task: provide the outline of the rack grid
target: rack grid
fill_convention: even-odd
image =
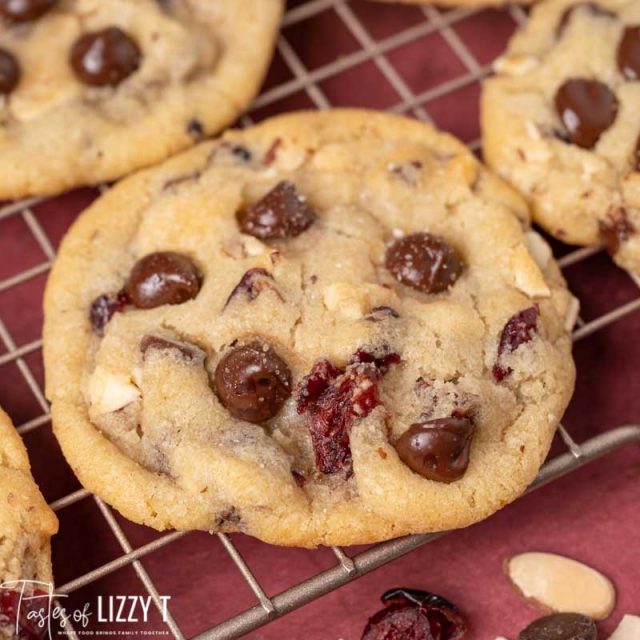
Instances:
[[[289,108],[292,101],[320,109],[347,105],[339,99],[331,99],[324,87],[325,83],[370,62],[399,99],[385,107],[391,112],[407,114],[425,121],[437,121],[429,109],[440,99],[462,89],[476,85],[491,71],[491,65],[480,61],[457,29],[460,24],[481,14],[479,9],[441,10],[431,6],[394,9],[408,18],[406,27],[388,34],[372,34],[368,20],[374,6],[384,7],[365,0],[297,0],[290,3],[277,44],[277,56],[287,78],[271,84],[258,98],[241,123],[246,126],[263,117]],[[229,535],[217,534],[219,540],[255,596],[256,605],[196,636],[201,640],[228,640],[239,637],[443,535],[439,533],[407,537],[376,545],[352,557],[340,548],[332,548],[336,561],[334,566],[270,598],[265,592]],[[107,526],[113,533],[121,549],[118,557],[59,586],[56,591],[61,594],[70,594],[127,566],[132,567],[144,589],[153,600],[157,609],[162,610],[158,590],[141,562],[145,556],[174,543],[188,534],[171,531],[136,549],[128,539],[110,507],[81,488],[52,503],[52,508],[59,512],[81,501],[94,500]],[[534,490],[616,449],[640,440],[640,426],[626,425],[577,444],[563,426],[558,429],[567,451],[546,463],[529,491]],[[417,92],[393,62],[393,52],[436,33],[448,50],[447,56],[458,64],[461,70],[455,76]],[[311,68],[289,40],[288,33],[305,23],[313,29],[313,22],[329,15],[338,22],[357,46],[344,54]],[[41,414],[19,425],[18,430],[23,435],[40,428],[49,428],[49,407],[28,357],[41,351],[42,341],[37,339],[18,346],[3,319],[0,306],[0,376],[4,365],[14,363],[41,410]],[[0,206],[0,223],[11,218],[21,218],[46,260],[0,280],[0,295],[49,272],[55,256],[54,244],[33,210],[47,201],[33,198]],[[579,318],[574,335],[574,341],[583,340],[640,309],[640,277],[630,276],[638,290],[637,296],[587,322]],[[579,264],[596,254],[599,249],[583,248],[566,253],[559,261],[563,270]],[[514,6],[504,10],[515,26],[527,20],[524,9]],[[177,639],[184,639],[184,634],[170,614],[166,623],[169,633]],[[473,151],[479,150],[479,139],[467,140]],[[70,637],[77,637],[71,628]]]

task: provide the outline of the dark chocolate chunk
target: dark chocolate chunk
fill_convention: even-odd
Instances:
[[[7,22],[16,23],[28,22],[37,19],[52,8],[56,4],[58,0],[0,0],[0,14]]]
[[[132,303],[138,308],[149,309],[168,304],[180,304],[196,297],[200,289],[201,283],[200,275],[191,259],[181,254],[173,252],[157,252],[143,257],[134,265],[125,288]]]
[[[523,630],[519,633],[518,640],[597,640],[597,631],[596,626],[592,619],[584,615],[576,613],[557,613],[537,619]]]
[[[281,239],[295,237],[299,235],[310,227],[317,217],[315,211],[308,203],[304,197],[299,194],[294,184],[288,181],[281,182],[259,201],[239,211],[237,215],[237,221],[242,232],[260,239]]]
[[[150,350],[171,351],[178,353],[185,361],[191,364],[202,363],[206,355],[204,351],[194,344],[169,339],[154,335],[145,335],[140,342],[140,349],[144,357]]]
[[[453,285],[463,272],[464,264],[457,251],[443,239],[429,233],[414,233],[395,241],[388,247],[386,255],[386,267],[400,283],[422,292],[432,294],[443,292]]]
[[[236,418],[254,423],[264,422],[274,417],[291,394],[291,372],[288,366],[271,346],[256,341],[248,344],[232,348],[223,357],[215,370],[215,389],[222,405]]]
[[[617,65],[622,75],[629,80],[634,81],[640,79],[640,26],[630,26],[625,29],[617,51]]]
[[[558,88],[555,97],[555,104],[556,110],[564,126],[569,141],[578,146],[589,149],[593,148],[601,136],[615,121],[618,111],[618,101],[615,95],[606,84],[598,81],[581,78],[574,78],[567,81]]]
[[[116,86],[132,74],[139,68],[141,60],[141,52],[136,42],[128,35],[118,27],[109,27],[102,30],[85,34],[78,39],[72,47],[70,54],[70,63],[77,77],[85,84],[96,87]]]
[[[14,55],[7,50],[0,47],[0,95],[4,94],[7,95],[11,93],[16,87],[19,84],[21,73],[19,65]]]
[[[469,416],[451,416],[412,424],[394,445],[401,460],[416,473],[430,480],[448,483],[458,480],[464,475],[468,466],[471,441],[474,431],[474,423]]]

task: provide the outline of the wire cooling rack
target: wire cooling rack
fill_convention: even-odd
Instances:
[[[363,106],[384,108],[438,124],[462,137],[473,150],[478,150],[477,109],[478,82],[490,72],[490,60],[502,49],[511,30],[526,20],[526,12],[515,6],[502,12],[465,9],[448,10],[380,5],[362,0],[299,0],[289,3],[273,66],[265,89],[242,121],[245,125],[277,112],[306,107]],[[22,226],[34,253],[42,256],[35,263],[18,259],[18,271],[8,258],[0,259],[0,382],[4,400],[27,389],[38,414],[22,422],[17,429],[24,437],[39,429],[49,429],[49,408],[43,392],[40,352],[42,340],[16,338],[15,305],[20,305],[24,320],[32,316],[40,323],[40,298],[29,293],[29,284],[44,279],[55,257],[55,245],[77,211],[51,226],[47,217],[38,214],[52,202],[32,199],[0,207],[0,251],[7,226]],[[444,534],[419,535],[379,544],[351,556],[339,547],[331,549],[336,558],[333,566],[269,598],[230,536],[216,535],[254,595],[256,604],[243,612],[220,622],[196,637],[209,640],[237,638]],[[150,554],[177,544],[188,544],[189,534],[172,531],[137,547],[130,540],[120,519],[107,505],[80,488],[52,502],[52,508],[60,514],[83,501],[93,501],[119,545],[116,557],[57,586],[57,594],[72,594],[129,566],[160,612],[162,606],[159,591],[141,561]],[[578,445],[562,426],[559,431],[566,450],[545,465],[530,491],[558,478],[615,449],[640,440],[640,426],[629,425],[605,432]],[[640,309],[640,279],[631,276],[635,293],[616,306],[587,321],[579,319],[573,340],[582,341]],[[596,255],[597,249],[579,249],[564,253],[559,262],[566,271]],[[178,640],[185,636],[171,614],[166,618],[166,630]],[[79,199],[88,203],[95,194],[83,192]],[[12,323],[3,321],[11,309]]]

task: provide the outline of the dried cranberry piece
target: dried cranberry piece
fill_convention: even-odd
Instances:
[[[635,233],[635,228],[629,219],[625,208],[619,208],[609,215],[606,221],[599,221],[599,235],[602,243],[609,255],[614,256],[619,250],[621,245],[630,238],[633,233]]]
[[[539,310],[537,306],[532,306],[513,315],[506,324],[502,332],[499,344],[498,351],[497,360],[493,368],[493,376],[499,382],[512,373],[512,369],[508,367],[504,367],[500,362],[501,358],[504,353],[509,353],[514,351],[520,346],[532,340],[536,334],[539,315]]]
[[[623,36],[619,44],[617,54],[617,62],[618,68],[622,75],[628,80],[635,81],[640,78],[640,26],[627,26],[623,33]]]
[[[264,268],[252,268],[247,271],[232,291],[225,303],[224,308],[227,307],[233,298],[241,294],[246,294],[249,300],[254,301],[264,290],[269,290],[275,293],[280,300],[284,302],[284,298],[274,284],[273,276]]]
[[[305,197],[301,196],[292,182],[282,181],[260,200],[254,204],[239,211],[237,215],[237,222],[242,232],[260,239],[282,239],[296,237],[308,229],[316,219],[317,215],[315,211],[308,203]]]
[[[31,620],[29,616],[30,612],[39,613],[47,613],[49,605],[49,595],[42,591],[36,590],[31,593],[26,593],[5,589],[0,589],[0,627],[11,627],[18,632],[11,636],[17,640],[43,640],[48,634],[47,625],[39,626],[35,615]]]
[[[369,621],[362,636],[362,640],[461,640],[468,630],[468,623],[458,608],[453,604],[439,595],[417,589],[395,588],[384,593],[381,600],[387,606],[372,617]]]
[[[9,95],[16,87],[20,80],[21,72],[20,67],[14,55],[4,48],[0,48],[0,95]]]
[[[390,365],[400,361],[400,357],[392,352],[378,359],[362,349],[355,354],[345,369],[339,369],[326,359],[316,362],[310,374],[303,379],[298,388],[297,409],[300,414],[309,413],[311,418],[310,431],[316,459],[316,466],[323,474],[331,474],[344,470],[350,476],[352,465],[351,453],[349,445],[349,433],[355,421],[369,415],[373,409],[382,403],[377,384]]]
[[[97,335],[102,336],[105,328],[115,313],[123,311],[126,306],[130,303],[130,299],[127,293],[123,290],[114,296],[112,295],[104,294],[95,299],[92,304],[90,310],[90,319],[93,330]]]

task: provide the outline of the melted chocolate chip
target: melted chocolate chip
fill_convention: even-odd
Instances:
[[[151,351],[155,350],[162,351],[171,351],[180,355],[183,360],[190,364],[194,364],[203,362],[206,355],[204,351],[195,345],[188,343],[164,338],[159,336],[151,335],[145,335],[140,342],[140,349],[144,357]]]
[[[215,388],[220,401],[233,417],[253,423],[262,423],[274,417],[291,394],[291,372],[288,366],[271,347],[257,341],[245,345],[232,348],[222,358],[215,371]]]
[[[430,480],[448,483],[458,480],[464,475],[468,466],[470,445],[474,429],[473,421],[467,416],[453,416],[411,424],[413,425],[396,441],[395,447],[401,460],[416,473]]]
[[[595,624],[592,619],[584,615],[576,613],[558,613],[540,618],[532,623],[519,633],[518,640],[597,640],[597,630]]]
[[[254,268],[247,271],[233,290],[225,303],[224,308],[228,306],[232,299],[243,294],[251,301],[255,300],[262,292],[267,290],[271,291],[284,303],[284,299],[275,285],[273,277],[266,269],[260,268]]]
[[[561,37],[574,13],[580,10],[589,11],[591,15],[600,17],[613,18],[617,17],[615,13],[593,2],[581,2],[567,8],[563,13],[557,27],[556,36]]]
[[[57,0],[0,0],[0,14],[6,21],[14,23],[19,23],[31,21],[37,19],[53,7],[57,2]]]
[[[100,31],[84,34],[74,44],[70,53],[70,63],[77,77],[85,84],[96,87],[115,86],[119,84],[139,68],[141,55],[139,47],[134,40],[118,27],[109,27]]]
[[[628,218],[626,210],[620,207],[610,214],[605,221],[599,221],[599,231],[600,241],[610,255],[613,256],[618,253],[620,246],[630,238],[635,232],[635,228]]]
[[[555,103],[556,110],[565,128],[569,141],[578,146],[589,149],[594,147],[600,137],[615,121],[618,110],[618,100],[611,90],[602,82],[580,78],[575,78],[567,81],[556,90]]]
[[[171,305],[180,304],[196,297],[200,289],[200,277],[196,268],[192,261],[184,255],[172,252],[160,252],[146,255],[134,265],[125,289],[133,305],[142,309],[149,309],[167,304]]]
[[[11,93],[19,83],[21,74],[19,65],[15,57],[7,50],[0,48],[0,95]]]
[[[416,233],[404,237],[391,244],[387,250],[386,257],[386,267],[400,283],[422,292],[433,294],[445,291],[457,281],[464,269],[464,263],[456,250],[440,237],[427,233]]]
[[[617,51],[617,64],[621,74],[627,79],[632,81],[640,79],[640,26],[630,26],[625,29]]]
[[[237,215],[237,221],[242,232],[260,239],[281,239],[295,237],[299,235],[310,227],[316,219],[316,213],[303,196],[299,194],[294,184],[288,181],[281,182],[259,201],[252,205],[241,210]]]

